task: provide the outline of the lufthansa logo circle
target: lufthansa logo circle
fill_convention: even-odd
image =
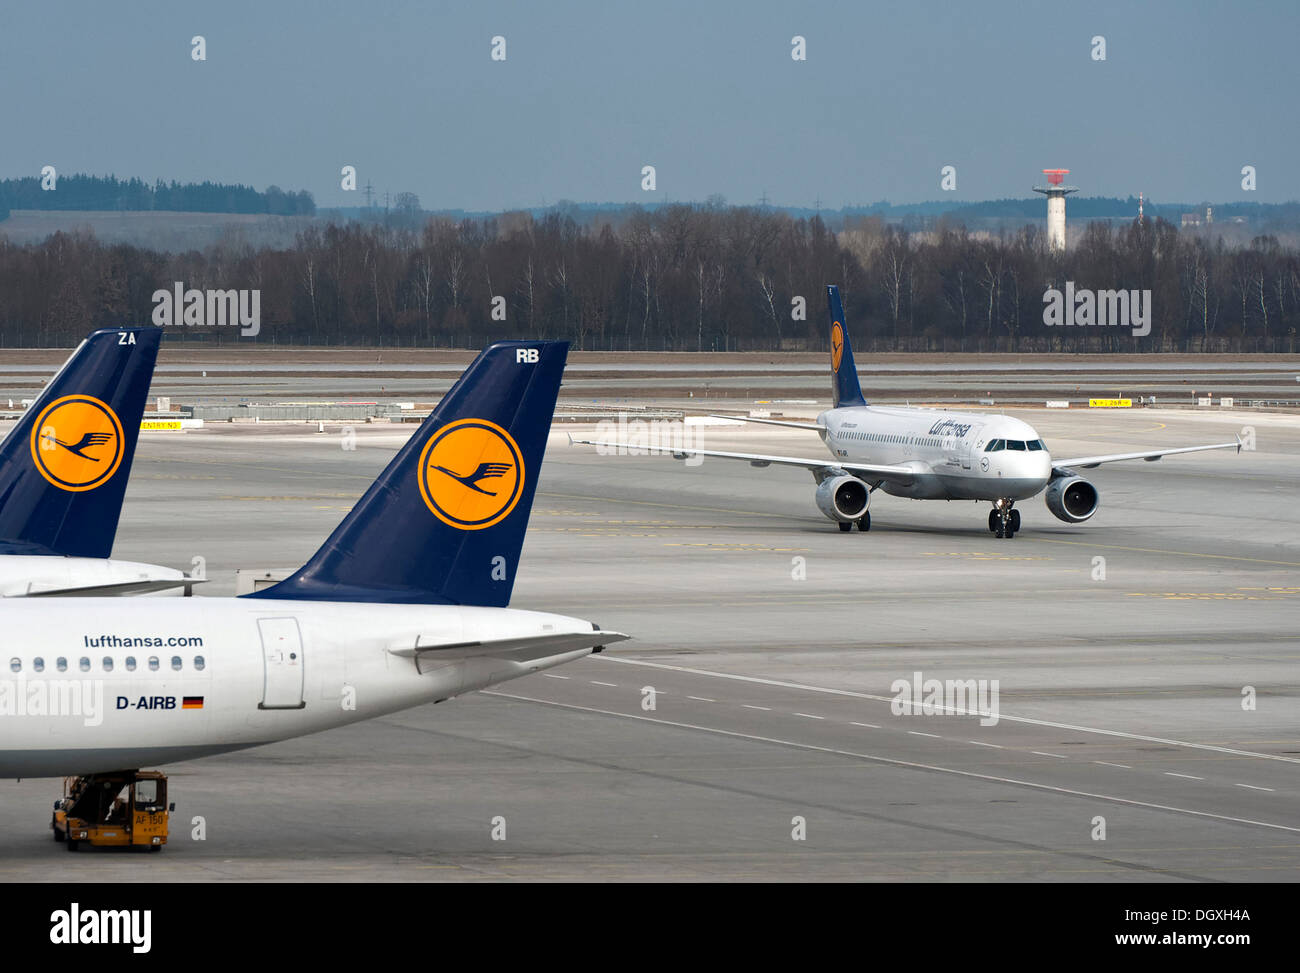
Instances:
[[[509,515],[520,497],[525,481],[524,463],[518,445],[505,429],[487,420],[470,418],[452,422],[435,433],[422,452],[418,477],[422,497],[432,513],[449,526],[464,530],[478,530],[493,526]]]
[[[59,398],[44,409],[38,416],[31,432],[30,449],[34,464],[43,477],[54,486],[72,492],[93,490],[108,481],[116,473],[124,453],[123,431],[119,418],[105,402],[88,395],[71,395]]]
[[[982,457],[980,461],[980,467],[983,472],[987,472],[990,465],[988,457]]]
[[[833,371],[838,372],[841,361],[843,349],[843,331],[841,323],[837,321],[832,324],[831,342],[832,364]]]

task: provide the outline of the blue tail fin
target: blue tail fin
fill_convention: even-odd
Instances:
[[[91,334],[76,350],[0,445],[0,552],[106,558],[110,556],[161,339],[160,327],[101,330]]]
[[[865,406],[866,402],[862,394],[838,288],[836,285],[827,285],[830,326],[833,407]]]
[[[285,581],[246,597],[364,602],[447,604],[506,607],[510,597],[567,354],[568,342],[525,341],[496,343],[481,353],[313,557]]]

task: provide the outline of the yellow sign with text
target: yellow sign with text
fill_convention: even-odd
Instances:
[[[178,419],[171,420],[141,420],[140,431],[180,431],[182,428],[182,421]]]
[[[1089,408],[1130,408],[1132,405],[1132,399],[1089,399]]]

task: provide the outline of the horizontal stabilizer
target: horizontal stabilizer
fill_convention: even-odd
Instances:
[[[21,596],[30,598],[49,597],[116,597],[149,594],[179,588],[192,589],[193,586],[205,583],[206,579],[184,578],[175,579],[148,579],[109,583],[101,585],[85,585],[26,592]]]
[[[415,645],[388,648],[389,653],[395,656],[420,660],[440,659],[445,660],[479,657],[505,658],[518,663],[584,649],[599,650],[612,643],[629,639],[626,634],[610,631],[594,630],[589,632],[548,634],[486,641],[478,641],[426,646]]]

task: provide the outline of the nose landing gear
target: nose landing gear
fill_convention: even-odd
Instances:
[[[1021,523],[1020,512],[1014,509],[1014,500],[1005,498],[994,501],[994,508],[990,511],[988,523],[989,530],[995,534],[998,539],[1004,538],[1011,539],[1020,529]]]

